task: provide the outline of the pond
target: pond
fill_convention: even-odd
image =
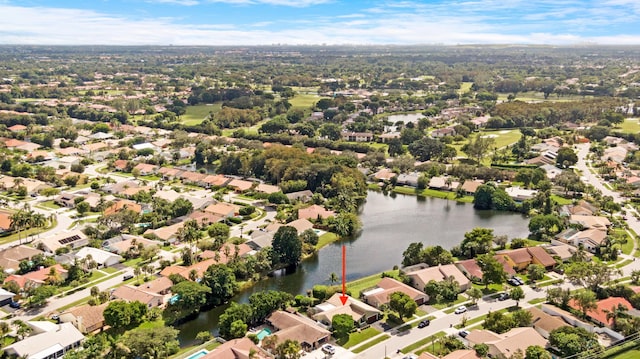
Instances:
[[[382,193],[370,191],[360,214],[363,226],[361,233],[355,238],[333,243],[321,249],[319,253],[302,262],[296,271],[292,273],[280,271],[234,297],[233,301],[246,302],[251,294],[258,291],[273,289],[295,294],[304,294],[316,284],[330,284],[329,276],[332,272],[341,275],[341,245],[346,244],[347,262],[347,281],[388,270],[401,263],[403,253],[410,243],[420,241],[427,245],[441,245],[448,250],[461,242],[465,233],[476,227],[494,228],[494,235],[506,235],[512,238],[528,236],[528,219],[520,214],[516,213],[496,211],[476,211],[473,205],[435,198]],[[179,339],[182,345],[189,345],[195,343],[195,336],[199,331],[210,330],[215,334],[217,330],[218,316],[224,312],[225,307],[219,307],[202,313],[194,320],[181,325]]]

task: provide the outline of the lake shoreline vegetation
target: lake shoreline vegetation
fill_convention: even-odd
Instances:
[[[412,285],[406,267],[451,265],[462,260],[474,261],[485,275],[464,292],[455,280],[430,281],[421,289],[435,308],[445,308],[500,292],[510,278],[496,258],[506,251],[566,240],[564,234],[588,231],[590,224],[573,218],[574,211],[606,220],[605,238],[595,249],[576,244],[571,258],[554,258],[554,267],[585,289],[573,295],[584,304],[580,317],[585,317],[592,296],[626,297],[635,308],[640,299],[622,288],[608,286],[609,266],[638,247],[624,219],[637,208],[640,171],[638,87],[640,72],[628,70],[640,54],[636,47],[597,48],[502,47],[299,47],[273,46],[266,57],[262,46],[223,51],[217,48],[148,47],[97,47],[96,53],[82,48],[1,46],[0,52],[0,122],[1,137],[0,182],[4,241],[18,240],[39,255],[20,259],[13,278],[3,271],[4,288],[15,294],[10,300],[29,309],[46,308],[54,295],[72,295],[92,285],[87,306],[105,305],[105,323],[111,328],[86,338],[83,349],[66,353],[66,357],[82,359],[108,355],[127,358],[146,357],[155,345],[155,357],[168,357],[180,351],[175,325],[194,319],[203,311],[224,306],[217,334],[227,340],[245,337],[252,327],[261,326],[272,312],[291,308],[303,315],[313,314],[314,307],[342,291],[337,273],[326,273],[330,285],[318,283],[303,294],[270,290],[253,293],[245,304],[233,301],[234,296],[279,270],[291,271],[330,244],[355,239],[363,226],[358,214],[370,190],[381,191],[385,196],[412,195],[472,204],[475,210],[521,212],[530,232],[526,239],[495,235],[492,228],[473,228],[450,250],[421,241],[409,244],[396,268],[347,283],[346,290],[357,299],[384,277]],[[159,308],[136,301],[112,300],[111,292],[98,290],[97,284],[129,271],[133,274],[113,289],[142,290],[146,284],[168,277],[171,300]],[[357,324],[345,317],[326,324],[339,344],[355,347],[377,334],[372,329],[352,336]],[[417,311],[403,295],[395,295],[383,309],[383,319],[389,326],[404,328]],[[587,183],[577,163],[584,160],[609,186],[632,200],[624,204]],[[84,245],[50,244],[39,229],[58,230],[62,225],[83,240]],[[118,254],[120,269],[98,261],[99,254],[77,258],[81,246]],[[527,321],[517,310],[504,319],[486,316],[484,325],[500,332],[497,321],[514,327]],[[545,270],[534,264],[516,269],[532,285],[545,277]],[[279,358],[300,347],[297,342],[271,343],[269,350]],[[44,285],[24,288],[18,284],[23,276],[33,276],[46,269]],[[4,332],[4,348],[13,349],[11,341],[25,337],[28,330],[18,319],[16,336]],[[557,332],[552,339],[561,355],[571,355],[571,347],[557,342],[574,332]],[[614,329],[628,334],[640,326],[621,317]],[[457,341],[439,338],[438,348],[458,348]],[[547,300],[568,310],[560,294]],[[54,255],[74,257],[61,264],[52,262]],[[581,146],[590,146],[586,158],[578,158]],[[207,343],[212,333],[199,333],[198,340]],[[116,248],[120,241],[131,243],[127,248]],[[524,296],[510,289],[513,300]]]

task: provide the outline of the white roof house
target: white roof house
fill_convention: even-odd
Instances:
[[[83,259],[90,255],[95,262],[97,262],[99,267],[108,267],[119,263],[123,259],[120,255],[105,251],[97,248],[89,247],[84,247],[75,254],[75,257],[79,259]]]
[[[55,253],[56,250],[64,246],[68,246],[74,249],[84,246],[88,244],[88,237],[80,230],[74,230],[70,231],[66,231],[50,236],[43,237],[37,240],[36,244],[42,243],[43,247],[46,252]]]
[[[65,323],[55,326],[53,330],[39,334],[33,335],[4,348],[5,352],[10,355],[14,355],[28,359],[41,359],[62,357],[68,351],[79,346],[84,339],[84,335],[70,323]]]
[[[151,149],[155,151],[157,148],[153,144],[146,142],[147,143],[143,143],[132,145],[133,149],[138,150],[147,149]]]

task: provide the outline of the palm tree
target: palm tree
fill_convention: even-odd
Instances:
[[[628,308],[627,308],[623,305],[619,303],[617,306],[612,306],[610,310],[605,309],[603,310],[606,314],[606,317],[607,321],[611,321],[613,326],[611,327],[616,328],[618,323],[618,319],[627,317]]]
[[[203,237],[203,235],[200,229],[196,220],[189,220],[184,223],[183,227],[178,230],[177,236],[180,241],[189,243],[189,252],[191,260],[191,263],[194,263],[194,253],[193,246],[197,241]]]
[[[339,280],[339,279],[338,275],[335,272],[331,272],[329,276],[329,280],[332,286],[335,282],[336,284]]]

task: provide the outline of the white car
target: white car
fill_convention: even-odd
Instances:
[[[328,354],[332,354],[331,355],[335,354],[335,347],[329,344],[326,344],[322,346],[322,351]]]
[[[456,309],[454,312],[456,314],[461,314],[466,312],[467,311],[467,307],[465,306],[461,306],[457,308]]]
[[[410,354],[406,356],[401,359],[418,359],[418,356],[414,354]]]

